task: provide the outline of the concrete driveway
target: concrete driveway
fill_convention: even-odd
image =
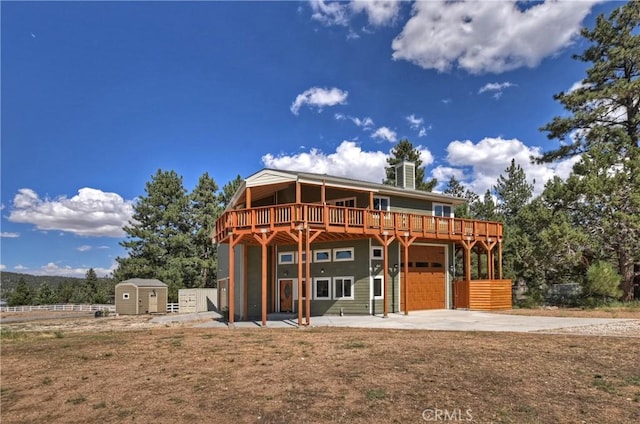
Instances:
[[[448,331],[483,331],[516,332],[532,332],[564,329],[570,328],[638,321],[625,319],[549,317],[511,315],[463,310],[433,310],[412,312],[407,316],[400,314],[389,314],[388,319],[380,316],[327,316],[311,317],[311,327],[338,327],[435,330]],[[290,318],[284,317],[280,319],[270,319],[267,323],[268,328],[297,328],[297,318]],[[198,328],[224,327],[228,325],[218,319],[213,321],[194,325]],[[235,328],[253,328],[260,327],[260,321],[241,321],[235,323]]]

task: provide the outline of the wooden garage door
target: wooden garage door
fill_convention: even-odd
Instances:
[[[407,292],[407,301],[409,310],[439,309],[445,309],[445,249],[441,246],[411,246],[409,249],[409,274]]]

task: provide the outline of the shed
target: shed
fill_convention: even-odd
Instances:
[[[115,285],[115,297],[116,313],[126,315],[134,315],[156,313],[165,313],[167,308],[168,286],[159,280],[155,279],[145,279],[136,278],[123,281]]]
[[[189,289],[179,289],[179,313],[192,313],[214,311],[218,310],[217,305],[218,297],[216,288],[193,288]]]

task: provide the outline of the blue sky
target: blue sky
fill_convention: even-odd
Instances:
[[[133,203],[157,169],[174,170],[184,177],[184,186],[190,191],[205,170],[222,186],[239,174],[244,178],[265,167],[302,170],[381,182],[386,158],[397,140],[407,138],[422,151],[427,175],[437,177],[443,186],[452,174],[478,193],[484,193],[515,157],[539,190],[552,175],[567,176],[573,161],[542,166],[529,164],[529,156],[559,145],[537,130],[563,111],[551,96],[576,86],[583,79],[586,65],[570,58],[588,45],[579,36],[580,26],[592,26],[596,15],[609,12],[622,3],[577,2],[414,2],[376,1],[338,2],[1,2],[1,270],[37,274],[81,276],[92,266],[102,276],[114,269],[116,257],[127,254],[117,243],[123,239],[122,226],[130,219]]]

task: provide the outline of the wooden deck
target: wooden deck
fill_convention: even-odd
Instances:
[[[488,242],[501,240],[503,236],[502,223],[459,218],[437,217],[431,215],[405,212],[391,212],[359,208],[347,208],[328,205],[306,204],[287,204],[227,211],[217,220],[215,228],[215,240],[219,243],[225,243],[230,235],[242,236],[262,233],[285,232],[305,228],[322,231],[328,237],[338,235],[356,237],[371,237],[377,235],[390,235],[416,237],[421,239],[445,241],[483,241]],[[245,242],[252,243],[254,237],[247,237]],[[316,241],[322,241],[322,237]]]

